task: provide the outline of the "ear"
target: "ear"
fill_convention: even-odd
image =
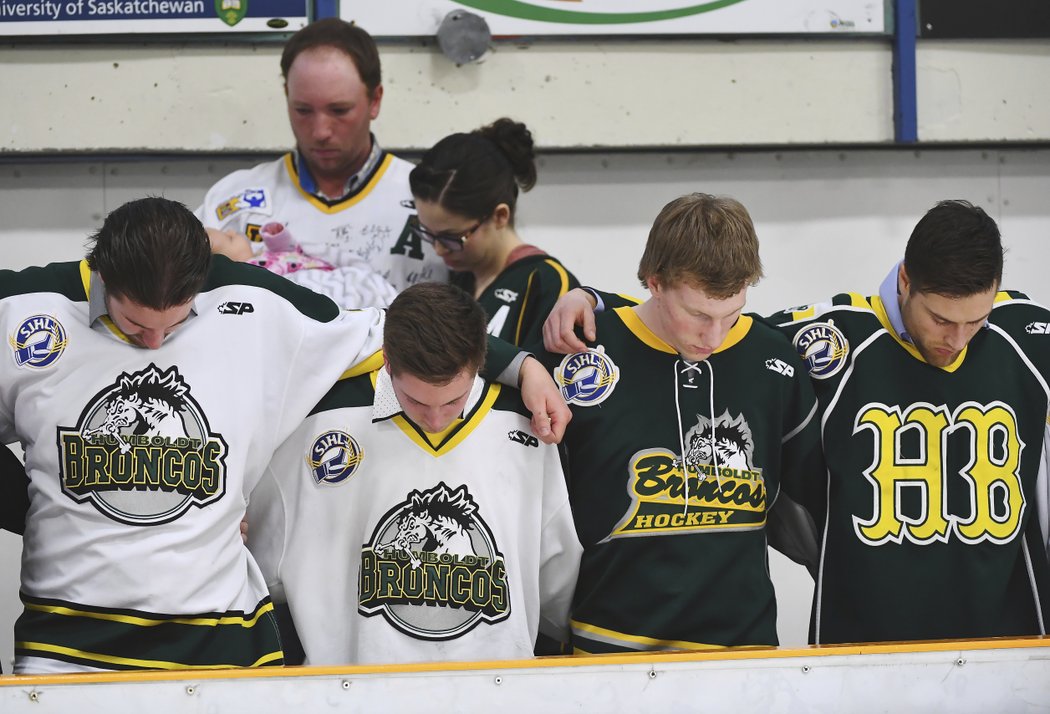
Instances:
[[[897,290],[898,294],[903,296],[908,294],[910,290],[910,281],[904,264],[902,260],[898,271]]]
[[[392,376],[392,372],[390,364],[386,357],[384,352],[383,363],[384,361],[384,369],[387,371],[388,375]]]
[[[375,120],[378,116],[380,111],[382,98],[383,98],[383,85],[379,84],[373,91],[369,101],[369,111],[370,119]]]
[[[502,229],[509,225],[511,217],[511,212],[507,203],[499,203],[493,212],[491,219],[495,228]]]
[[[659,295],[663,288],[662,284],[657,276],[650,276],[646,278],[646,285],[651,294],[655,297]]]

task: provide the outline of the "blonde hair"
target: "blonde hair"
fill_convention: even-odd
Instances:
[[[670,287],[683,282],[699,288],[712,298],[725,299],[756,283],[763,275],[756,233],[748,211],[741,203],[732,198],[693,193],[676,199],[665,205],[653,223],[639,266],[637,277],[646,288],[651,277],[663,286]]]

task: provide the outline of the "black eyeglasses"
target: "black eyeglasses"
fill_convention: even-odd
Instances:
[[[472,227],[463,232],[446,232],[436,233],[423,226],[419,220],[418,215],[411,215],[408,221],[408,226],[411,231],[422,240],[432,245],[439,243],[450,252],[462,251],[469,237],[474,233],[488,220],[488,216],[482,219]]]

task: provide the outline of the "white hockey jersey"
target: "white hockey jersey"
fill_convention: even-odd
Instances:
[[[113,669],[280,665],[281,652],[265,584],[238,531],[248,495],[275,450],[347,368],[374,355],[381,345],[383,314],[376,309],[342,313],[333,302],[260,269],[216,256],[206,287],[195,299],[195,313],[154,351],[134,347],[106,316],[89,323],[90,292],[101,288],[84,261],[0,273],[0,324],[9,355],[0,361],[0,440],[23,443],[30,482],[30,500],[22,563],[22,597],[25,609],[15,628],[16,671],[53,672],[92,668]]]
[[[286,597],[309,664],[380,663],[531,658],[537,630],[564,640],[581,550],[571,516],[566,487],[556,447],[542,444],[529,431],[529,420],[516,392],[477,379],[462,417],[440,435],[428,435],[402,415],[385,369],[341,381],[288,441],[281,446],[249,506],[249,544],[277,598]]]
[[[366,261],[399,292],[413,283],[433,281],[444,282],[448,277],[447,268],[431,246],[424,243],[407,228],[408,218],[415,213],[408,177],[413,167],[411,163],[384,152],[372,173],[359,188],[339,200],[328,201],[313,195],[303,188],[294,154],[290,153],[277,160],[235,172],[218,181],[208,192],[196,215],[206,227],[234,230],[258,241],[261,226],[273,220],[284,224],[307,254],[325,260],[338,267],[349,267],[359,260]]]

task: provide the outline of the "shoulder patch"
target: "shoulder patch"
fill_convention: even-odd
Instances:
[[[315,485],[337,485],[346,481],[358,470],[364,458],[364,450],[352,435],[340,430],[329,430],[317,436],[310,445],[306,455],[306,462],[311,471]]]
[[[619,369],[605,351],[603,346],[600,345],[587,351],[566,355],[554,370],[554,378],[560,389],[563,397],[567,403],[586,407],[600,404],[611,396],[619,379]]]
[[[224,221],[233,215],[243,210],[250,210],[270,215],[272,211],[272,204],[269,191],[264,188],[245,188],[219,203],[215,210],[216,218],[220,221]]]
[[[811,377],[818,379],[824,379],[832,377],[844,368],[849,351],[849,345],[843,333],[829,320],[825,322],[819,322],[808,325],[797,333],[793,340],[793,344],[800,357],[805,362]]]
[[[9,339],[13,352],[16,366],[39,369],[49,367],[61,357],[68,343],[66,332],[62,324],[53,316],[39,314],[24,318]]]

